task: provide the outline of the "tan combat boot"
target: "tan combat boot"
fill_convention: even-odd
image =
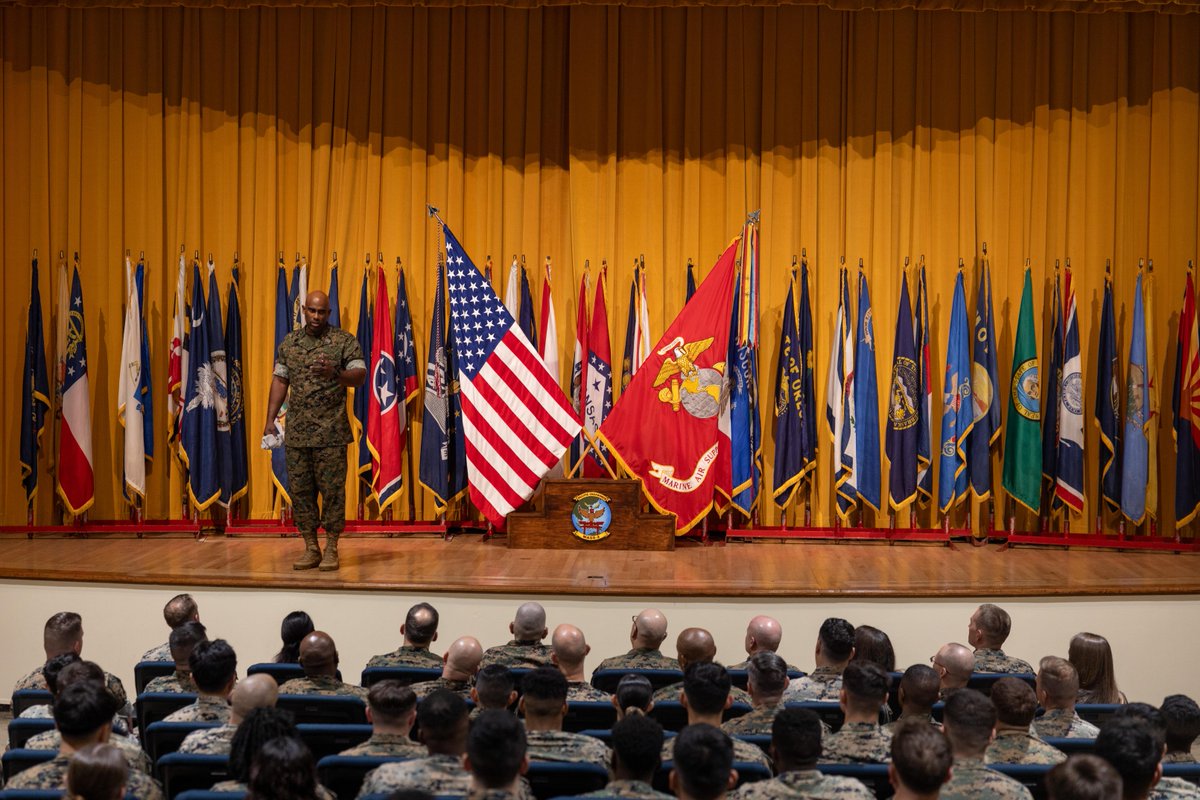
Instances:
[[[340,534],[327,533],[324,554],[321,559],[319,565],[319,571],[335,571],[339,569],[340,565],[338,551],[338,541]]]
[[[315,532],[311,534],[302,534],[305,542],[305,549],[304,553],[293,565],[293,570],[306,570],[314,568],[322,563],[322,555],[319,547],[318,538]]]

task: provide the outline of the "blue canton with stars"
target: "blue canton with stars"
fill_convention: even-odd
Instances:
[[[447,257],[447,274],[452,323],[457,346],[458,366],[468,379],[472,379],[490,356],[505,333],[514,326],[514,320],[447,226],[443,224]]]
[[[73,275],[68,324],[68,336],[63,389],[64,394],[79,380],[87,376],[86,343],[84,327],[84,313],[83,300],[78,270],[76,269]]]

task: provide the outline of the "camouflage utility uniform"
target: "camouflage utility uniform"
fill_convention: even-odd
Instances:
[[[1030,674],[1035,672],[1032,666],[1026,661],[1006,655],[1001,649],[986,649],[982,648],[975,651],[975,672],[991,673]]]
[[[381,765],[367,773],[359,793],[359,798],[374,794],[387,794],[400,789],[421,789],[436,797],[447,796],[466,796],[470,787],[470,773],[465,770],[460,756],[441,754]],[[533,800],[533,793],[527,781],[521,778],[517,795],[522,800]]]
[[[1049,709],[1039,718],[1035,719],[1033,725],[1039,737],[1078,738],[1096,738],[1099,731],[1098,727],[1082,719],[1071,709]]]
[[[784,706],[781,702],[776,704],[754,708],[750,713],[725,721],[720,728],[729,735],[771,735],[773,721],[777,713],[783,710]]]
[[[1176,777],[1163,777],[1152,789],[1148,800],[1197,800],[1200,796],[1200,788],[1185,779]]]
[[[1052,765],[1066,761],[1066,754],[1025,731],[1011,730],[998,730],[995,738],[985,752],[985,762],[989,764],[1035,764]]]
[[[55,790],[64,788],[65,781],[71,758],[60,753],[51,760],[25,770],[12,777],[6,788],[13,790],[19,789],[32,790]],[[140,771],[131,770],[128,775],[126,790],[126,796],[144,800],[163,800],[163,791],[157,782]]]
[[[792,798],[807,800],[874,800],[875,794],[858,780],[840,776],[824,775],[815,769],[790,771],[769,780],[748,783],[727,795],[732,800],[785,800]]]
[[[361,686],[345,683],[332,676],[313,676],[292,679],[287,681],[279,687],[279,694],[334,696],[353,696],[365,700],[369,691]]]
[[[1162,764],[1193,764],[1197,763],[1196,757],[1189,752],[1174,751],[1166,753],[1162,759]]]
[[[237,726],[227,723],[215,727],[192,731],[185,738],[181,744],[178,752],[201,755],[230,755],[232,739],[237,730]]]
[[[139,771],[148,775],[152,774],[153,766],[148,755],[142,748],[137,739],[121,735],[111,734],[108,742],[120,750],[130,768]],[[38,734],[28,739],[24,746],[25,749],[38,750],[60,750],[62,742],[61,735],[58,730],[50,730]]]
[[[950,780],[943,785],[940,795],[940,800],[1032,800],[1032,796],[1028,789],[1019,782],[994,770],[988,768],[981,757],[955,758]]]
[[[593,687],[588,683],[581,681],[569,681],[567,699],[570,702],[611,702],[612,696]]]
[[[17,681],[13,688],[14,692],[24,690],[36,690],[49,691],[43,672],[44,667],[39,667]],[[117,699],[124,708],[128,703],[127,694],[120,679],[105,671],[106,687]]]
[[[894,732],[901,723],[906,723],[911,720],[918,720],[927,723],[940,730],[944,726],[931,715],[906,714],[902,713],[900,717],[883,725],[883,729]]]
[[[842,673],[834,667],[818,667],[810,674],[791,682],[785,693],[783,698],[785,702],[837,702],[842,688]]]
[[[761,748],[754,744],[732,736],[733,752],[734,763],[752,763],[771,768],[771,761],[769,757]],[[664,762],[674,760],[673,750],[675,737],[672,735],[664,741],[660,754],[660,759]]]
[[[530,761],[546,761],[596,764],[607,769],[610,768],[612,755],[610,748],[600,740],[583,734],[560,731],[533,731],[526,734],[527,744],[527,753]]]
[[[373,733],[368,740],[343,751],[338,755],[345,756],[373,756],[377,757],[390,756],[405,758],[420,758],[428,754],[426,748],[418,744],[405,735],[378,733]]]
[[[444,689],[455,693],[469,701],[472,684],[470,680],[460,681],[451,680],[443,677],[439,677],[433,680],[417,683],[410,686],[416,695],[418,699],[422,699],[434,691],[440,689]]]
[[[654,703],[667,702],[679,702],[684,688],[683,681],[679,681],[660,688],[654,692],[653,699]],[[752,705],[752,701],[748,692],[733,685],[730,690],[730,698],[734,704]]]
[[[608,783],[604,789],[576,796],[586,798],[606,798],[613,797],[626,798],[630,800],[672,800],[673,795],[660,792],[652,788],[652,786],[642,781],[634,780],[613,780]]]
[[[164,643],[147,651],[140,657],[139,661],[144,662],[172,662],[173,658],[170,651],[169,643]]]
[[[148,693],[152,692],[175,693],[195,694],[199,691],[190,673],[176,670],[173,675],[154,678],[146,685],[143,691]]]
[[[222,697],[200,694],[195,702],[173,712],[165,717],[163,721],[172,722],[215,722],[228,723],[230,719],[231,709],[226,699]]]
[[[551,648],[538,640],[522,641],[513,639],[504,645],[491,647],[484,652],[480,666],[484,667],[494,663],[511,668],[535,668],[539,666],[552,665],[551,658]]]
[[[824,737],[822,763],[891,763],[890,749],[892,733],[875,723],[854,722],[844,724],[839,731]]]
[[[443,665],[442,658],[430,652],[428,648],[420,648],[409,645],[403,645],[393,652],[374,656],[367,663],[366,667],[397,667],[434,668],[441,669]]]
[[[630,669],[679,670],[679,665],[676,659],[664,656],[659,649],[635,648],[623,655],[611,657],[603,660],[593,671]]]

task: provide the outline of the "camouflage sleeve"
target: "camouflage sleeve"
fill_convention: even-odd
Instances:
[[[345,364],[345,369],[349,370],[361,368],[366,369],[366,361],[360,345],[356,337],[349,335],[346,347],[343,349],[343,360]]]
[[[273,369],[273,375],[285,381],[289,381],[289,373],[286,361],[285,347],[286,343],[286,339],[280,342],[275,355],[275,361]]]

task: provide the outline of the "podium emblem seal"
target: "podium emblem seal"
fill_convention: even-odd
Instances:
[[[586,492],[573,498],[575,502],[571,512],[572,534],[583,541],[597,541],[607,537],[612,520],[612,511],[609,505],[610,498],[597,492]]]

